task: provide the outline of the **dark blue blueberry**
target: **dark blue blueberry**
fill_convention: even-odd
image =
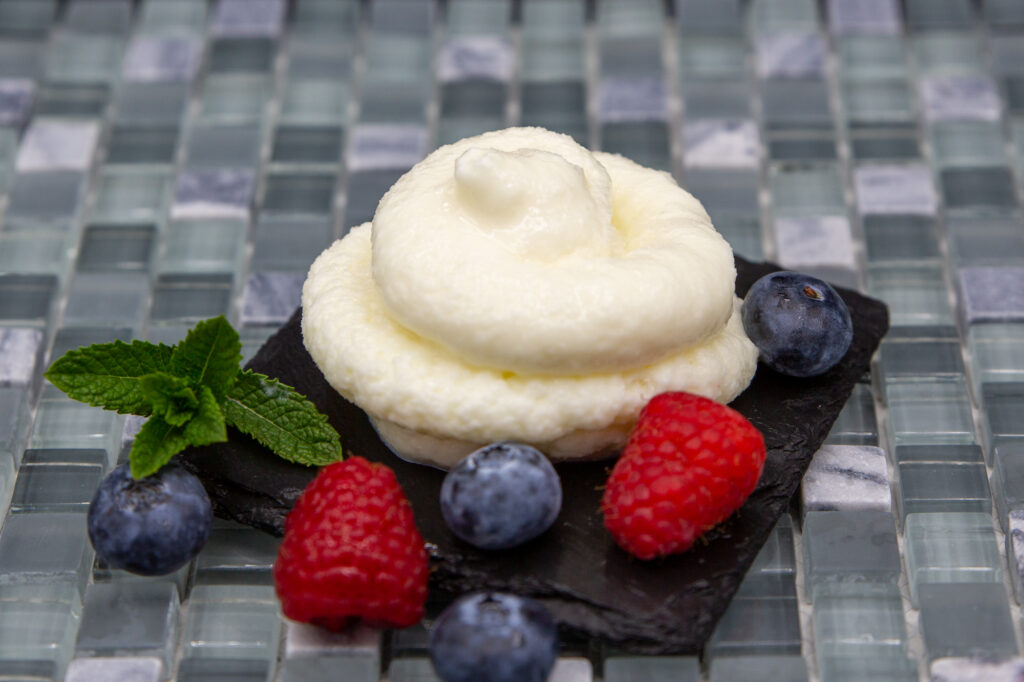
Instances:
[[[122,464],[103,479],[90,505],[88,513],[88,533],[97,555],[112,567],[143,575],[162,575],[170,573],[185,565],[197,555],[209,537],[213,517],[210,500],[200,481],[178,465],[167,465],[154,475],[138,480],[133,479],[128,464]]]
[[[445,477],[441,491],[441,510],[448,526],[461,539],[482,549],[503,549],[521,544],[541,534],[553,524],[559,513],[562,500],[561,485],[557,473],[544,455],[532,447],[512,442],[490,444],[472,453],[453,467]]]
[[[436,621],[430,634],[430,656],[435,670],[443,682],[542,682],[548,678],[558,652],[557,627],[551,615],[542,605],[530,599],[501,593],[480,593],[462,597],[447,608]]]
[[[750,288],[742,307],[742,319],[745,332],[758,348],[762,362],[780,373],[798,377],[807,377],[821,375],[838,363],[847,352],[853,337],[852,321],[844,301],[832,287],[821,280],[804,274],[784,271],[770,274],[760,279]]]

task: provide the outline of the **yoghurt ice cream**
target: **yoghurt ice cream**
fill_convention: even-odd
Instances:
[[[436,150],[397,181],[380,202],[372,222],[355,227],[316,259],[304,284],[302,327],[305,347],[335,390],[365,410],[388,445],[403,458],[447,468],[481,445],[504,439],[532,444],[554,460],[606,457],[624,444],[642,406],[657,393],[679,389],[728,403],[747,386],[755,371],[758,351],[744,333],[734,292],[735,270],[731,248],[715,230],[701,204],[665,173],[648,169],[617,155],[589,151],[568,137],[538,128],[514,128],[469,138]]]

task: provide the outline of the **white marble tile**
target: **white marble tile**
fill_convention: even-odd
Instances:
[[[968,267],[959,270],[959,285],[961,313],[965,323],[1004,321],[1024,321],[1024,267],[997,266],[995,267]]]
[[[1024,679],[1024,658],[1017,658],[998,662],[965,658],[942,658],[934,661],[931,666],[931,682],[1019,682]]]
[[[438,59],[438,76],[443,82],[447,82],[472,78],[482,78],[500,81],[507,81],[512,77],[515,65],[515,57],[513,48],[508,40],[495,36],[461,36],[448,39],[442,46]]]
[[[852,237],[848,220],[840,216],[816,216],[818,217],[780,218],[774,222],[778,261],[784,266],[794,268],[817,266],[832,266],[848,268],[857,267]]]
[[[164,679],[162,662],[158,658],[138,657],[94,657],[74,659],[68,667],[64,682],[158,682]]]
[[[618,77],[609,77],[601,79],[599,87],[599,117],[602,122],[617,122],[663,120],[667,117],[667,94],[664,81],[660,76],[639,76],[634,78]]]
[[[920,94],[925,117],[929,121],[956,120],[970,120],[997,121],[1000,116],[1000,99],[995,83],[987,76],[975,74],[945,74],[926,77],[920,83]]]
[[[353,171],[410,168],[427,154],[428,135],[425,127],[417,125],[389,124],[359,124],[354,129],[351,140],[349,154],[349,168]]]
[[[815,33],[782,33],[758,36],[755,43],[758,75],[762,78],[793,77],[806,77],[819,76],[824,73],[825,56],[826,52],[822,39]]]
[[[593,670],[590,661],[584,658],[572,657],[566,657],[562,658],[558,658],[548,678],[548,682],[592,682],[593,678]]]
[[[323,628],[307,624],[287,620],[284,654],[286,658],[305,656],[328,656],[335,655],[346,656],[357,655],[378,656],[382,639],[382,630],[358,623],[342,632],[331,632]]]
[[[832,33],[836,35],[866,34],[885,35],[898,35],[902,29],[900,10],[897,0],[829,0],[829,23]]]
[[[202,46],[199,40],[185,37],[159,37],[140,35],[133,40],[126,53],[123,71],[125,80],[137,82],[190,82],[195,75],[200,61]]]
[[[249,274],[244,293],[241,319],[242,325],[278,325],[286,322],[301,302],[301,292],[306,273],[276,272],[258,272]]]
[[[862,215],[873,214],[918,214],[933,215],[937,209],[937,198],[931,174],[925,165],[877,165],[871,164],[857,166],[854,171],[854,181],[857,197],[858,209]]]
[[[1024,510],[1014,510],[1009,513],[1007,521],[1006,536],[1006,547],[1010,580],[1018,603],[1024,602]]]
[[[838,445],[826,444],[815,454],[803,479],[801,493],[804,511],[836,511],[859,510],[891,511],[891,492],[885,451],[877,447],[853,445]]]
[[[36,329],[18,328],[0,328],[0,386],[25,386],[31,383],[43,338],[42,332]]]
[[[35,120],[30,124],[21,142],[16,163],[17,171],[23,171],[87,170],[91,164],[98,137],[98,123],[90,121],[53,120]]]
[[[721,168],[756,168],[758,164],[759,138],[756,124],[753,120],[699,119],[685,123],[683,128],[684,162],[687,167]]]
[[[34,81],[27,79],[0,79],[0,125],[8,125],[16,127],[22,126],[28,119],[31,109],[35,92],[35,86]]]
[[[249,214],[250,206],[253,196],[255,179],[253,171],[245,169],[220,169],[214,170],[185,171],[179,176],[175,199],[172,209],[172,217],[176,219],[189,218],[228,217],[246,218]]]
[[[285,4],[284,0],[221,0],[216,6],[212,21],[211,32],[215,37],[276,37],[283,31]]]

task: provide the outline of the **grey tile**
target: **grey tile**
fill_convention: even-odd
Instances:
[[[72,661],[68,667],[64,682],[95,682],[99,680],[118,680],[118,682],[159,682],[164,679],[163,665],[160,659],[143,657],[99,657],[95,658],[79,658]]]
[[[829,511],[862,510],[887,511],[891,510],[891,492],[885,451],[877,447],[849,445],[824,445],[814,456],[802,482],[801,494],[804,511]]]
[[[35,94],[35,82],[29,79],[17,78],[0,78],[0,125],[7,125],[19,128],[27,122]]]
[[[931,664],[931,682],[1016,682],[1024,677],[1024,659],[1019,658],[1003,661],[988,661],[979,659],[950,657],[936,660]]]
[[[243,325],[280,325],[287,321],[300,303],[303,283],[305,279],[305,273],[275,272],[260,272],[250,274],[246,284],[242,306],[241,321]]]
[[[211,22],[211,34],[217,37],[251,37],[264,36],[275,37],[280,34],[283,28],[285,5],[284,0],[222,0],[216,5]]]
[[[363,171],[410,168],[427,154],[428,136],[426,127],[418,125],[384,124],[363,124],[356,125],[353,131],[349,149],[349,168],[353,171]]]
[[[43,340],[43,333],[37,329],[10,327],[2,327],[0,331],[0,386],[27,386],[31,384],[39,357]]]
[[[820,76],[824,73],[825,56],[826,52],[824,42],[816,33],[774,33],[758,36],[755,41],[758,74],[762,78],[799,78]]]
[[[828,5],[829,24],[832,32],[837,35],[868,34],[898,35],[902,29],[902,22],[900,8],[897,0],[829,0]]]
[[[919,87],[922,105],[926,119],[930,121],[953,120],[973,120],[996,121],[1000,114],[1000,100],[996,85],[989,77],[975,74],[945,74],[928,76],[921,80]]]
[[[961,269],[958,274],[961,310],[964,321],[968,324],[986,321],[1024,321],[1024,267],[970,267]]]
[[[133,82],[186,82],[192,80],[199,65],[202,51],[202,43],[197,39],[185,37],[160,37],[141,35],[133,39],[125,55],[123,74],[126,81]]]
[[[756,168],[758,163],[759,147],[757,127],[753,120],[698,119],[686,122],[683,129],[683,156],[686,166],[741,168]]]
[[[248,218],[253,195],[255,179],[253,171],[242,169],[222,169],[214,170],[186,171],[179,176],[175,199],[172,209],[172,217],[176,219],[188,218],[231,217]]]
[[[854,171],[854,183],[856,191],[858,209],[863,214],[935,214],[937,207],[937,199],[931,175],[926,166],[916,164],[898,165],[864,164],[856,167]]]
[[[437,76],[443,82],[480,78],[501,81],[506,81],[510,79],[515,67],[515,53],[508,39],[496,36],[484,35],[461,35],[447,39],[442,46],[438,57]]]
[[[775,220],[774,226],[778,260],[783,266],[793,268],[805,268],[811,266],[836,266],[854,269],[856,265],[853,240],[848,219],[838,216],[781,218]]]
[[[16,165],[18,171],[83,171],[89,169],[97,143],[99,130],[97,122],[90,121],[53,120],[36,120],[28,127],[19,149]]]
[[[636,76],[634,77],[605,77],[600,80],[598,114],[600,120],[604,122],[626,122],[664,120],[668,113],[667,94],[663,77]]]

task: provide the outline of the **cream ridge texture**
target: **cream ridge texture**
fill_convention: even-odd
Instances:
[[[505,439],[530,443],[555,460],[601,457],[622,446],[642,406],[660,391],[685,390],[728,403],[747,386],[755,371],[758,351],[743,332],[734,292],[735,270],[731,248],[715,230],[701,204],[664,173],[648,169],[617,155],[588,151],[567,136],[536,128],[514,128],[485,134],[439,148],[399,179],[381,200],[372,222],[354,228],[320,255],[311,268],[302,292],[304,344],[328,381],[338,392],[365,410],[388,445],[401,457],[446,468],[483,444]]]

